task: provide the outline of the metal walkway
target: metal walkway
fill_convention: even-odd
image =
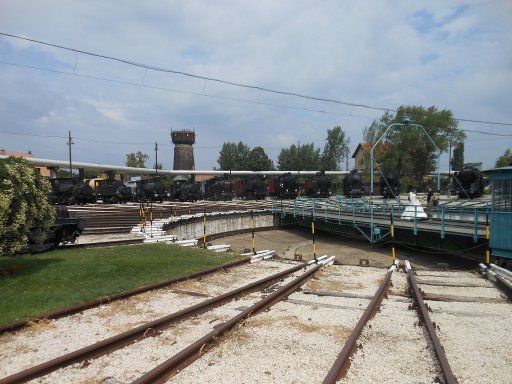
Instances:
[[[453,206],[421,207],[428,213],[429,219],[420,218],[416,207],[413,217],[409,219],[401,218],[406,206],[400,203],[393,204],[380,200],[380,204],[368,198],[358,199],[347,199],[340,197],[336,199],[318,199],[298,198],[294,200],[274,200],[272,204],[272,213],[297,220],[308,220],[343,225],[349,225],[358,231],[373,244],[384,240],[389,237],[391,225],[394,224],[395,229],[409,231],[415,236],[425,232],[438,235],[442,240],[448,235],[462,236],[473,239],[473,243],[478,243],[480,239],[485,239],[488,220],[489,207],[486,203],[481,206]]]

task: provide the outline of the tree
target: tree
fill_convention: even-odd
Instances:
[[[261,146],[257,146],[251,150],[248,156],[247,161],[247,169],[251,171],[269,171],[275,169],[272,161],[267,155],[264,150]]]
[[[243,170],[247,168],[247,161],[250,152],[250,148],[246,145],[240,141],[238,144],[229,142],[224,143],[222,148],[219,154],[218,162],[221,170]]]
[[[278,166],[279,170],[287,171],[308,170],[319,170],[321,167],[321,156],[319,148],[315,148],[314,143],[298,146],[292,145],[288,148],[283,148],[278,156]]]
[[[398,171],[402,176],[406,175],[413,178],[417,185],[421,184],[424,177],[434,171],[436,167],[437,153],[435,147],[421,129],[409,125],[401,128],[391,129],[383,139],[380,151],[376,151],[376,162],[380,163],[386,169],[392,169]],[[426,108],[421,106],[400,106],[394,115],[387,112],[375,124],[374,130],[382,133],[390,123],[402,122],[405,116],[409,116],[413,122],[422,126],[440,150],[444,152],[448,149],[449,138],[458,136],[463,139],[465,135],[457,129],[457,123],[450,110],[439,110],[434,106]]]
[[[510,148],[506,150],[503,155],[499,157],[496,161],[495,167],[504,167],[512,165],[512,148],[511,150]]]
[[[464,167],[464,142],[459,142],[455,147],[454,151],[453,152],[453,157],[451,160],[450,165],[452,170],[455,171],[462,171]]]
[[[55,210],[48,200],[51,193],[51,187],[47,180],[42,178],[38,170],[28,163],[25,159],[14,158],[0,159],[0,255],[11,255],[25,248],[29,243],[41,244],[44,240],[48,231],[55,221]]]
[[[145,162],[149,159],[148,155],[140,151],[135,152],[137,153],[130,153],[126,154],[126,158],[125,163],[127,167],[142,168],[146,168]]]
[[[155,164],[154,162],[153,169],[162,170],[163,168],[163,164],[160,162],[156,162]]]
[[[350,140],[340,126],[337,126],[332,129],[327,129],[327,135],[326,142],[323,150],[321,162],[323,170],[340,170],[340,164],[348,153],[349,149],[348,145]]]

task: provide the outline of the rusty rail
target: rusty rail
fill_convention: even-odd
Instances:
[[[266,287],[279,280],[305,267],[305,265],[301,264],[259,280],[234,290],[210,299],[142,325],[109,338],[35,366],[4,378],[0,380],[0,384],[6,384],[23,383],[50,373],[56,370],[70,365],[76,363],[102,356],[151,336],[156,336],[162,331],[170,327],[172,324],[198,314],[206,312],[226,302],[258,289]]]
[[[270,307],[292,293],[302,285],[321,268],[321,265],[317,265],[265,298],[226,322],[221,324],[212,331],[187,347],[166,361],[133,382],[133,384],[162,383],[200,357],[201,353],[212,348],[213,343],[218,338],[234,327],[243,320]]]
[[[88,309],[117,300],[124,299],[131,296],[178,283],[183,281],[200,277],[249,262],[251,257],[248,257],[201,271],[176,278],[162,281],[147,285],[127,291],[112,295],[99,299],[72,306],[67,307],[51,312],[40,315],[27,320],[23,320],[10,323],[0,326],[0,334],[13,331],[18,330],[26,326],[30,323],[44,319],[54,319],[80,312],[84,310]]]
[[[375,315],[391,284],[391,278],[393,273],[396,269],[396,265],[393,265],[389,270],[360,319],[354,328],[351,334],[327,375],[323,381],[323,384],[334,384],[345,375],[349,368],[351,355],[356,351],[357,347],[356,343],[365,326],[371,318]]]
[[[457,384],[458,382],[452,371],[444,350],[435,330],[435,326],[430,317],[420,289],[417,281],[409,262],[407,260],[405,263],[408,276],[408,279],[417,308],[420,317],[423,321],[428,332],[441,368],[443,375],[444,375],[446,384]]]

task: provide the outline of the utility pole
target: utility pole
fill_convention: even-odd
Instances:
[[[155,149],[154,147],[155,153],[155,174],[159,173],[158,172],[158,144],[159,143],[155,142]]]
[[[69,148],[69,161],[70,177],[72,177],[72,147],[70,147],[74,144],[72,141],[71,131],[69,129],[68,132],[68,142],[67,144]]]

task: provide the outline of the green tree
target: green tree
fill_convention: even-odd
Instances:
[[[0,255],[11,255],[25,248],[31,242],[37,244],[43,243],[47,232],[54,222],[55,216],[55,210],[49,202],[49,197],[51,193],[51,188],[49,183],[41,177],[39,171],[23,159],[15,158],[0,159]]]
[[[135,152],[137,153],[130,153],[126,154],[126,158],[125,163],[127,167],[142,168],[146,168],[145,162],[149,159],[148,155],[140,151]]]
[[[327,136],[321,159],[322,167],[325,170],[340,170],[340,164],[348,153],[350,140],[340,126],[337,126],[332,129],[327,129]]]
[[[250,148],[246,145],[240,141],[238,144],[229,142],[224,143],[222,148],[219,154],[219,157],[217,161],[219,165],[221,170],[243,170],[247,168],[247,162],[250,152]]]
[[[455,147],[454,151],[453,152],[453,156],[450,163],[451,169],[454,171],[462,171],[464,167],[464,142],[459,142]]]
[[[163,163],[159,162],[156,162],[155,164],[154,162],[153,169],[162,170],[163,168]]]
[[[437,152],[434,146],[421,129],[411,126],[406,126],[389,130],[382,141],[382,145],[376,153],[376,162],[386,169],[393,169],[399,171],[402,176],[412,177],[417,185],[421,185],[425,176],[433,172],[436,168]],[[443,152],[448,149],[449,138],[456,136],[464,137],[464,133],[459,133],[457,129],[457,123],[450,110],[439,110],[434,106],[426,108],[421,106],[400,106],[395,114],[384,113],[380,120],[375,123],[377,132],[383,132],[390,123],[397,122],[402,122],[405,116],[409,116],[414,123],[422,125],[439,149]]]
[[[504,167],[512,165],[512,151],[510,148],[506,150],[503,155],[499,157],[496,161],[495,167]]]
[[[267,155],[264,150],[261,146],[257,146],[251,150],[248,156],[247,163],[247,169],[251,171],[269,171],[275,169],[272,161]]]
[[[292,145],[288,148],[283,148],[278,156],[278,166],[279,170],[287,171],[308,170],[320,170],[322,163],[322,159],[319,147],[315,149],[314,143],[298,146]]]

